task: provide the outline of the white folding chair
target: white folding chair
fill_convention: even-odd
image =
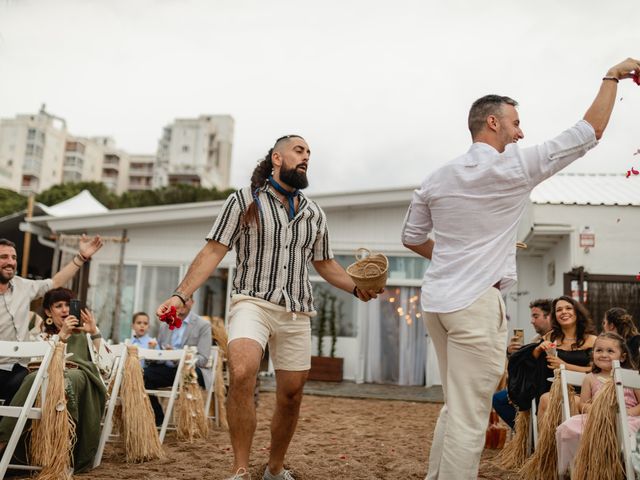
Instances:
[[[560,377],[562,392],[562,420],[563,422],[570,418],[571,414],[570,412],[571,408],[571,403],[570,405],[568,386],[571,385],[580,387],[582,384],[586,375],[584,372],[580,372],[570,371],[566,369],[564,364],[560,364]]]
[[[110,345],[110,349],[113,353],[114,359],[110,377],[107,381],[107,388],[111,385],[111,391],[107,399],[105,407],[105,413],[103,418],[101,434],[97,451],[94,460],[93,469],[100,465],[106,443],[110,439],[113,426],[113,416],[115,408],[119,401],[119,391],[122,383],[124,368],[126,361],[127,353],[127,349],[125,344]]]
[[[206,393],[205,414],[208,419],[213,419],[218,427],[219,426],[218,403],[214,395],[215,389],[216,373],[218,361],[219,348],[213,345],[209,362],[207,366],[211,368],[212,376],[209,387]],[[213,417],[209,414],[212,398],[214,403],[214,415]]]
[[[9,464],[26,423],[27,419],[40,419],[42,415],[42,409],[33,406],[39,391],[41,392],[41,405],[44,405],[48,373],[47,372],[58,337],[54,336],[52,341],[18,342],[0,341],[0,357],[21,358],[43,357],[41,363],[25,402],[23,406],[0,406],[0,416],[17,418],[16,424],[2,456],[0,463],[0,478],[4,478],[8,468],[24,470],[40,470],[42,467]]]
[[[160,398],[168,398],[168,404],[166,409],[163,423],[160,429],[159,439],[162,444],[173,412],[173,407],[178,394],[183,367],[185,362],[186,350],[182,349],[172,350],[157,350],[138,348],[138,355],[140,359],[155,361],[172,361],[177,362],[177,370],[171,390],[155,390],[147,389],[145,390],[148,395],[154,395]]]
[[[537,415],[536,398],[533,398],[531,403],[530,416],[530,427],[528,451],[530,455],[532,454],[535,449],[536,443],[537,445],[538,434]]]
[[[632,462],[632,453],[636,448],[636,444],[635,437],[630,434],[628,426],[628,420],[624,395],[624,388],[640,389],[640,375],[637,371],[621,368],[619,360],[614,360],[614,377],[616,392],[618,410],[617,419],[617,427],[619,444],[621,448],[626,475],[626,479],[633,480],[636,478]]]

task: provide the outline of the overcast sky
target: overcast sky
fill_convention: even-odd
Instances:
[[[431,170],[467,150],[470,140],[465,121],[472,100],[491,92],[517,98],[526,146],[545,140],[581,119],[608,68],[628,56],[640,57],[640,0],[508,0],[486,1],[324,0],[315,2],[266,0],[0,0],[0,118],[35,112],[45,102],[48,111],[65,119],[70,132],[77,135],[111,135],[120,147],[132,153],[155,153],[162,127],[177,117],[193,117],[203,114],[231,114],[235,120],[232,178],[235,187],[246,184],[256,160],[283,134],[298,133],[308,139],[312,152],[309,174],[313,192],[329,192],[415,185]],[[567,171],[624,173],[633,165],[640,166],[640,156],[632,156],[640,146],[640,87],[629,81],[621,83],[612,121],[600,146],[570,167]]]

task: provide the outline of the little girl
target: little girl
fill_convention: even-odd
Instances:
[[[592,372],[587,374],[582,384],[580,397],[577,401],[578,408],[583,414],[573,416],[560,425],[556,431],[556,435],[558,455],[558,472],[561,474],[567,471],[577,451],[583,428],[586,422],[586,418],[592,404],[592,400],[606,382],[612,381],[613,360],[619,360],[622,368],[632,368],[629,352],[623,338],[614,332],[606,332],[598,335],[593,348],[593,365]],[[628,417],[630,431],[636,433],[640,428],[640,390],[625,388],[624,394]]]

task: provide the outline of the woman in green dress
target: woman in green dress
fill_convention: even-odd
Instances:
[[[67,399],[67,407],[75,424],[77,440],[73,452],[73,466],[76,473],[91,469],[99,441],[102,415],[106,399],[106,388],[98,366],[107,363],[108,350],[97,327],[95,318],[89,310],[85,309],[81,312],[81,320],[70,314],[69,305],[74,293],[64,288],[56,288],[46,293],[43,299],[43,307],[46,317],[42,325],[41,340],[47,340],[54,335],[58,335],[60,340],[67,344],[67,357],[65,371],[65,391]],[[36,372],[32,372],[26,377],[11,403],[14,407],[23,405],[33,382]],[[15,418],[4,417],[0,422],[0,449],[8,442],[16,422]],[[19,463],[26,463],[25,451],[28,435],[23,435],[14,454],[14,462]]]

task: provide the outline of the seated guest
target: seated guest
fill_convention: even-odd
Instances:
[[[537,335],[530,343],[536,343],[540,342],[542,336],[551,330],[550,316],[552,299],[539,299],[532,301],[529,305],[531,323]],[[499,416],[513,429],[516,415],[516,408],[509,402],[507,389],[503,389],[494,394],[492,402],[492,406]],[[507,351],[508,356],[520,348],[520,343],[516,342],[515,336],[511,341]]]
[[[147,349],[157,349],[159,348],[157,340],[153,338],[147,333],[149,328],[149,316],[144,312],[136,312],[132,318],[132,331],[131,344]],[[145,364],[144,360],[139,361],[144,369]]]
[[[634,368],[640,367],[640,333],[637,329],[632,316],[624,308],[615,307],[606,311],[603,320],[603,331],[616,333],[624,339],[630,354],[630,360]]]
[[[166,323],[161,322],[157,339],[161,349],[181,349],[187,346],[195,346],[197,350],[196,372],[200,386],[204,388],[212,379],[211,368],[206,368],[208,364],[212,346],[211,331],[211,324],[192,312],[193,298],[187,298],[184,305],[177,309],[178,316],[183,319],[181,327],[171,331]],[[155,389],[172,386],[177,372],[177,365],[173,362],[147,362],[144,371],[145,389]],[[164,418],[164,413],[157,397],[149,396],[153,408],[157,426],[162,425]]]
[[[569,296],[562,296],[553,300],[551,312],[551,331],[543,336],[543,340],[532,352],[532,357],[544,364],[538,369],[539,375],[539,391],[549,391],[550,383],[546,380],[554,375],[553,371],[563,364],[567,370],[587,373],[591,371],[592,349],[596,339],[589,312],[584,306]],[[542,418],[548,405],[548,392],[540,397],[538,416]]]
[[[86,261],[102,247],[102,241],[98,235],[92,239],[83,236],[80,241],[78,254],[51,279],[39,280],[31,280],[16,276],[17,264],[17,255],[14,243],[4,238],[0,239],[0,294],[3,300],[0,310],[0,340],[7,341],[30,341],[29,326],[30,322],[29,307],[31,302],[35,299],[41,298],[48,290],[59,287],[67,283],[79,270]],[[5,358],[0,360],[0,399],[4,399],[8,405],[28,372],[25,365],[19,363],[18,359]]]
[[[61,342],[67,343],[67,354],[72,354],[67,361],[68,366],[74,367],[65,369],[65,394],[67,401],[67,407],[75,425],[77,440],[73,452],[73,464],[76,472],[88,470],[92,465],[98,445],[101,429],[101,420],[106,398],[106,391],[96,359],[108,355],[105,344],[99,331],[93,314],[87,308],[81,312],[82,323],[74,316],[70,315],[69,304],[74,294],[69,290],[64,288],[56,288],[44,294],[43,307],[46,318],[42,325],[41,340],[47,340],[54,335],[58,335]],[[23,406],[37,372],[27,375],[11,402],[12,406]],[[0,423],[0,448],[4,446],[9,439],[17,420],[16,418],[4,417]],[[20,441],[15,453],[16,461],[25,461],[24,451],[25,441]]]

